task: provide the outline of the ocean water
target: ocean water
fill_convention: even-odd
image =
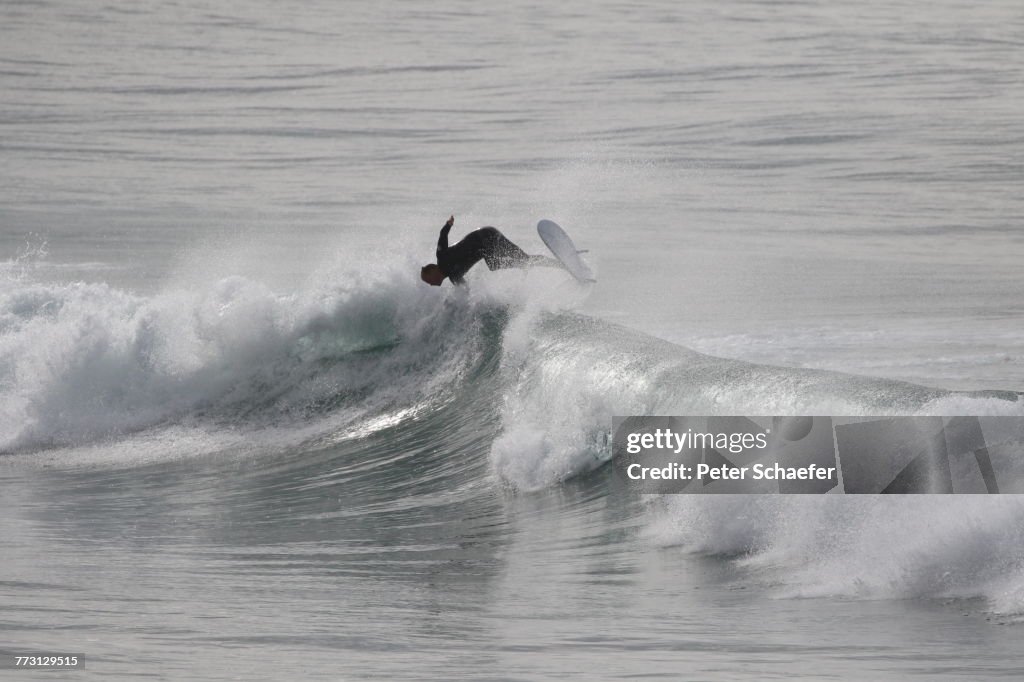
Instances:
[[[81,652],[87,667],[66,679],[610,679],[995,679],[1024,675],[1024,502],[1017,497],[651,497],[621,487],[607,465],[612,414],[1024,414],[1024,277],[1024,162],[1024,10],[1015,2],[470,3],[62,2],[10,0],[0,8],[0,650]],[[417,280],[448,214],[457,216],[453,237],[489,223],[534,254],[544,249],[532,226],[548,217],[567,227],[598,273],[598,284],[583,290],[557,271],[471,272],[468,287],[432,289]]]

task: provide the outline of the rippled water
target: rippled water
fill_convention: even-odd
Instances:
[[[88,677],[239,678],[589,679],[644,674],[672,679],[1020,677],[1024,507],[1012,497],[990,500],[649,500],[630,494],[605,466],[601,432],[613,413],[962,412],[1021,414],[1020,403],[945,390],[1024,390],[1022,179],[1024,152],[1024,10],[1015,2],[502,3],[42,2],[0,4],[0,521],[2,533],[0,647],[84,652]],[[414,280],[446,215],[456,213],[456,233],[493,223],[532,253],[544,249],[531,228],[541,216],[559,220],[589,252],[600,281],[586,298],[555,277],[473,273],[470,291],[428,291]],[[837,370],[881,378],[860,380],[811,370]],[[801,369],[764,369],[745,360]]]

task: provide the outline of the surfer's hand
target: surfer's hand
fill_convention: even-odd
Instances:
[[[446,228],[450,228],[453,226],[454,222],[454,217],[452,214],[446,222],[444,226]]]

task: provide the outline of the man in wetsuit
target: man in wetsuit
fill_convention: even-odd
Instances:
[[[490,270],[537,265],[561,267],[560,263],[554,259],[541,256],[531,256],[505,237],[500,231],[493,227],[484,227],[470,233],[460,241],[452,246],[448,247],[448,235],[454,223],[452,215],[441,229],[436,252],[437,262],[426,265],[421,269],[421,280],[433,286],[440,286],[446,277],[454,284],[464,284],[463,277],[470,268],[482,259]]]

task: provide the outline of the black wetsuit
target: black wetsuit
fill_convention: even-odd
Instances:
[[[499,230],[493,227],[483,227],[471,232],[456,244],[448,247],[448,236],[451,226],[446,224],[441,230],[436,251],[437,263],[444,274],[455,284],[461,284],[467,271],[483,258],[489,270],[517,267],[536,264],[541,265],[555,265],[558,263],[543,256],[531,256],[505,237]]]

